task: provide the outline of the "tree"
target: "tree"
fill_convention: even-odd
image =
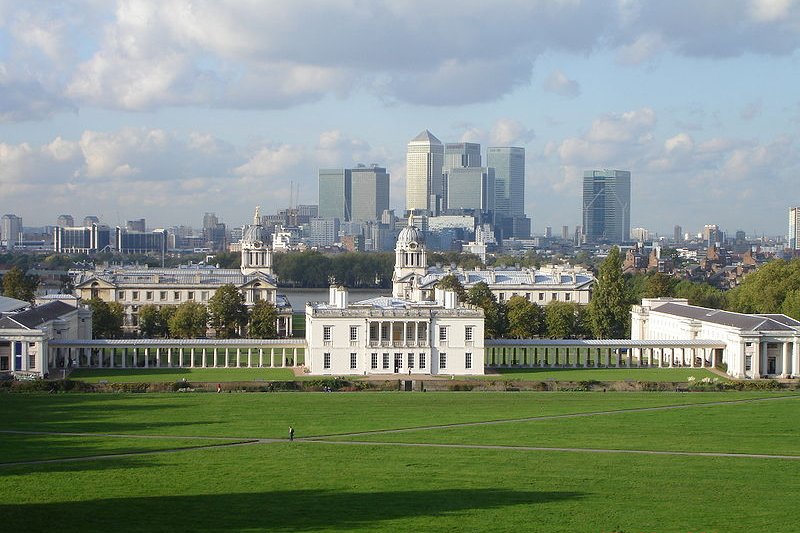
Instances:
[[[485,318],[485,333],[488,338],[499,338],[505,335],[508,325],[505,305],[497,302],[494,295],[485,282],[478,282],[467,291],[466,300],[467,303],[480,307],[484,310]]]
[[[234,338],[239,336],[242,328],[247,324],[247,310],[244,304],[244,297],[235,285],[231,284],[225,284],[218,288],[209,301],[208,307],[211,327],[214,328],[217,337],[222,338]]]
[[[439,280],[437,287],[443,290],[455,291],[460,301],[464,301],[466,297],[467,293],[461,282],[459,281],[458,277],[451,273],[446,275]]]
[[[674,292],[675,297],[687,299],[690,305],[719,309],[724,308],[726,303],[726,294],[722,291],[704,282],[694,282],[687,280],[681,280],[675,285]]]
[[[278,315],[277,308],[270,302],[263,300],[259,300],[253,307],[250,312],[249,320],[248,335],[251,338],[271,339],[277,337],[277,323]]]
[[[545,306],[545,311],[546,333],[549,338],[560,339],[577,337],[579,334],[578,309],[579,307],[576,303],[552,301]]]
[[[660,272],[656,272],[646,277],[644,289],[642,296],[645,298],[650,298],[669,297],[674,296],[676,281],[673,277],[667,275]]]
[[[177,306],[171,305],[167,305],[160,307],[159,312],[160,318],[159,318],[163,336],[168,337],[170,336],[170,320],[177,310]]]
[[[158,334],[160,323],[160,313],[158,307],[152,304],[148,304],[141,307],[138,312],[138,326],[140,334],[144,337],[151,338]]]
[[[741,284],[727,293],[728,306],[730,310],[745,313],[773,313],[780,312],[786,299],[790,293],[800,289],[800,259],[785,261],[780,259],[771,261],[762,266],[756,271],[746,276]]]
[[[595,287],[589,307],[591,325],[594,336],[601,339],[610,338],[624,338],[629,330],[628,326],[630,303],[626,297],[625,283],[622,272],[622,263],[618,247],[613,246],[606,259],[601,264]]]
[[[38,287],[40,281],[37,275],[26,275],[19,267],[14,266],[2,277],[3,294],[7,297],[30,302],[35,299],[35,292]]]
[[[124,314],[124,310],[121,304],[114,302],[109,303],[99,298],[92,298],[86,302],[92,313],[92,328],[94,338],[115,338],[121,335]]]
[[[540,336],[544,330],[545,319],[544,314],[544,310],[538,305],[529,301],[525,298],[521,296],[515,296],[510,298],[507,304],[507,310],[508,326],[507,335],[514,338],[532,338]]]
[[[172,315],[169,319],[169,332],[172,337],[181,338],[197,338],[205,336],[208,319],[208,313],[205,306],[196,302],[184,302],[177,307]]]

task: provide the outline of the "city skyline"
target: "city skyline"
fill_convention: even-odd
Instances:
[[[425,128],[447,141],[523,147],[526,154],[526,212],[532,216],[534,231],[581,224],[581,174],[592,168],[625,168],[636,177],[631,193],[631,225],[668,235],[675,224],[694,235],[707,223],[752,234],[786,235],[786,212],[798,199],[800,99],[793,90],[800,78],[800,6],[796,1],[743,0],[723,2],[470,2],[426,4],[428,26],[419,26],[417,4],[272,3],[268,5],[132,1],[115,3],[55,2],[0,3],[0,187],[0,212],[17,214],[27,226],[52,225],[57,214],[96,214],[112,227],[144,216],[153,227],[198,223],[205,211],[214,212],[231,227],[246,223],[254,204],[271,213],[292,203],[291,183],[301,191],[293,203],[314,204],[318,169],[378,163],[391,175],[391,209],[404,211],[407,141]],[[434,39],[455,32],[466,37],[458,40]]]

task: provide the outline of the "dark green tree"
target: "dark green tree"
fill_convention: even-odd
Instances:
[[[580,329],[578,319],[578,313],[579,307],[576,303],[552,301],[545,306],[546,333],[549,338],[560,339],[574,338],[580,335]]]
[[[521,296],[514,296],[508,300],[507,305],[508,328],[507,335],[514,338],[532,338],[541,336],[544,330],[545,321],[544,312],[541,306],[531,302]]]
[[[643,292],[641,297],[648,298],[671,297],[675,295],[674,294],[676,283],[676,279],[661,272],[656,272],[647,276]]]
[[[235,338],[240,336],[241,331],[247,322],[247,310],[244,303],[244,297],[235,285],[231,284],[225,284],[218,288],[208,302],[208,309],[210,317],[210,325],[215,331],[218,338]]]
[[[3,275],[2,282],[3,292],[4,296],[21,300],[31,302],[35,299],[35,293],[40,281],[37,275],[26,275],[20,267],[14,266]]]
[[[624,338],[628,336],[630,302],[626,296],[625,282],[622,271],[622,263],[618,247],[613,246],[608,255],[601,265],[589,307],[591,326],[594,336],[601,339],[616,338]]]
[[[278,312],[276,307],[270,302],[264,300],[260,300],[254,305],[250,311],[249,317],[248,336],[251,338],[272,339],[277,338],[277,326]]]
[[[470,304],[483,308],[485,315],[485,335],[490,338],[500,338],[505,335],[508,325],[505,305],[497,302],[493,294],[485,282],[479,282],[474,285],[467,291],[466,302]]]
[[[168,337],[170,336],[170,331],[169,327],[170,321],[172,317],[175,313],[178,307],[174,305],[166,305],[159,308],[160,319],[159,317],[161,331],[163,336]]]
[[[149,338],[155,337],[161,333],[161,315],[158,307],[152,304],[147,304],[139,308],[138,315],[138,326],[140,334],[144,337]]]
[[[200,303],[188,301],[178,305],[175,311],[169,319],[169,328],[170,336],[178,338],[200,338],[205,336],[208,320],[208,313],[206,307]]]
[[[86,302],[92,313],[92,329],[94,338],[115,338],[121,336],[124,313],[123,307],[118,302],[107,302],[99,298],[92,298]]]
[[[725,307],[726,301],[726,293],[704,282],[695,282],[688,280],[681,280],[676,283],[674,291],[675,297],[688,299],[689,304],[708,308],[721,309]]]
[[[727,293],[727,302],[729,310],[746,313],[777,313],[783,308],[783,304],[789,294],[800,289],[800,259],[785,261],[780,259],[768,262],[746,276],[741,284]]]
[[[466,297],[467,293],[464,287],[458,278],[458,277],[453,274],[447,274],[438,281],[437,287],[443,290],[448,290],[453,291],[457,294],[460,301],[464,301]]]

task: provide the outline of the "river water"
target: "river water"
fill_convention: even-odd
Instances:
[[[316,301],[327,302],[329,298],[329,289],[325,288],[314,289],[304,288],[280,288],[279,286],[277,293],[286,295],[290,302],[295,313],[304,313],[306,301]],[[348,292],[348,301],[353,302],[381,296],[391,296],[391,289],[350,289]]]

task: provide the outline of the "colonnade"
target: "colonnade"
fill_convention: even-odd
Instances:
[[[717,366],[718,350],[722,347],[711,344],[698,346],[677,346],[666,343],[662,346],[654,346],[652,342],[644,346],[627,343],[623,345],[593,345],[583,341],[556,344],[540,343],[518,343],[487,340],[485,344],[485,358],[487,367],[512,367],[597,368],[604,367],[673,368],[677,367],[702,368]]]
[[[220,344],[210,339],[207,343],[178,344],[127,344],[122,341],[78,341],[72,341],[49,343],[48,365],[49,369],[60,368],[215,368],[260,367],[277,368],[301,366],[305,364],[306,347],[303,341],[266,345],[240,345]]]
[[[425,347],[429,345],[429,323],[425,321],[403,320],[372,320],[368,322],[368,342],[371,347],[383,346],[406,347]]]

